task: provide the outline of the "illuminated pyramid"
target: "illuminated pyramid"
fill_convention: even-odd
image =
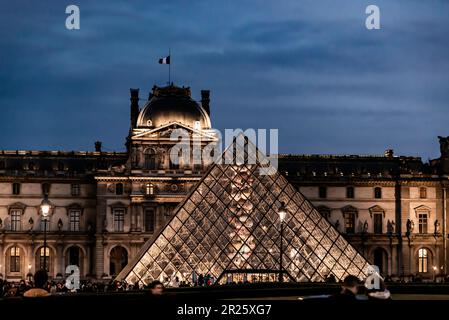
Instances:
[[[225,150],[221,157],[223,163],[213,164],[203,178],[174,212],[173,216],[161,230],[143,246],[139,254],[116,278],[131,283],[149,284],[150,281],[177,277],[181,280],[190,281],[199,275],[209,275],[222,284],[239,275],[244,277],[244,281],[268,281],[278,279],[274,275],[280,271],[280,221],[278,212],[282,202],[287,212],[284,222],[282,242],[283,251],[283,276],[286,281],[323,281],[332,273],[338,281],[351,274],[364,279],[368,263],[313,206],[301,193],[294,189],[281,174],[271,167],[266,157],[260,153],[252,143],[244,142],[244,153],[239,154],[236,149],[243,146],[237,137],[232,145]],[[270,175],[260,174],[267,169],[272,170]]]

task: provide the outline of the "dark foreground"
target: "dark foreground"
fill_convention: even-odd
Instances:
[[[337,293],[339,289],[339,285],[307,285],[285,284],[281,285],[239,285],[223,287],[191,288],[168,289],[162,297],[154,298],[144,291],[101,294],[86,294],[58,295],[45,298],[10,298],[0,300],[0,309],[3,315],[19,312],[22,317],[28,315],[48,319],[83,318],[90,319],[95,315],[105,319],[129,319],[137,317],[147,319],[304,319],[314,315],[318,318],[344,319],[356,319],[376,317],[389,318],[388,315],[399,314],[405,319],[413,319],[429,315],[429,310],[442,310],[449,307],[449,301],[439,300],[439,297],[443,298],[449,296],[449,285],[422,284],[418,285],[395,285],[389,287],[394,298],[388,301],[358,301],[351,303],[339,303],[325,298],[303,299],[297,298]],[[433,300],[407,300],[407,297],[422,299],[428,297]],[[395,295],[401,299],[395,299]]]

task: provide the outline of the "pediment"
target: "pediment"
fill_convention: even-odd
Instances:
[[[431,210],[432,212],[431,208],[425,205],[421,205],[419,206],[414,208],[415,214],[416,219],[418,216],[418,214],[423,213],[428,214],[430,218]]]
[[[189,135],[196,136],[197,138],[201,137],[202,140],[211,141],[217,140],[215,132],[212,130],[198,130],[181,123],[177,122],[173,122],[156,128],[146,129],[141,129],[143,128],[133,130],[132,140],[150,140],[165,139],[169,139],[173,131],[177,129],[182,129],[188,132]]]

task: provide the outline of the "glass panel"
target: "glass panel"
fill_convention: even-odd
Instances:
[[[308,200],[291,186],[283,176],[276,172],[271,176],[259,175],[260,165],[243,165],[226,164],[214,166],[209,173],[192,192],[182,206],[178,207],[171,220],[159,236],[154,241],[140,259],[136,259],[130,273],[122,277],[130,281],[139,281],[146,283],[155,279],[163,279],[175,275],[191,283],[201,275],[210,274],[224,282],[233,274],[235,279],[253,279],[259,281],[266,279],[278,280],[273,271],[279,270],[280,252],[279,244],[281,239],[278,209],[282,200],[287,210],[282,237],[283,243],[283,266],[286,272],[285,277],[297,281],[322,281],[331,273],[340,281],[345,274],[354,274],[362,276],[367,262],[318,212]],[[242,269],[258,269],[257,273],[242,273]],[[420,257],[421,269],[427,258]]]

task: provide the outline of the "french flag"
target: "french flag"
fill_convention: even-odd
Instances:
[[[159,64],[170,64],[170,54],[169,56],[159,59]]]

